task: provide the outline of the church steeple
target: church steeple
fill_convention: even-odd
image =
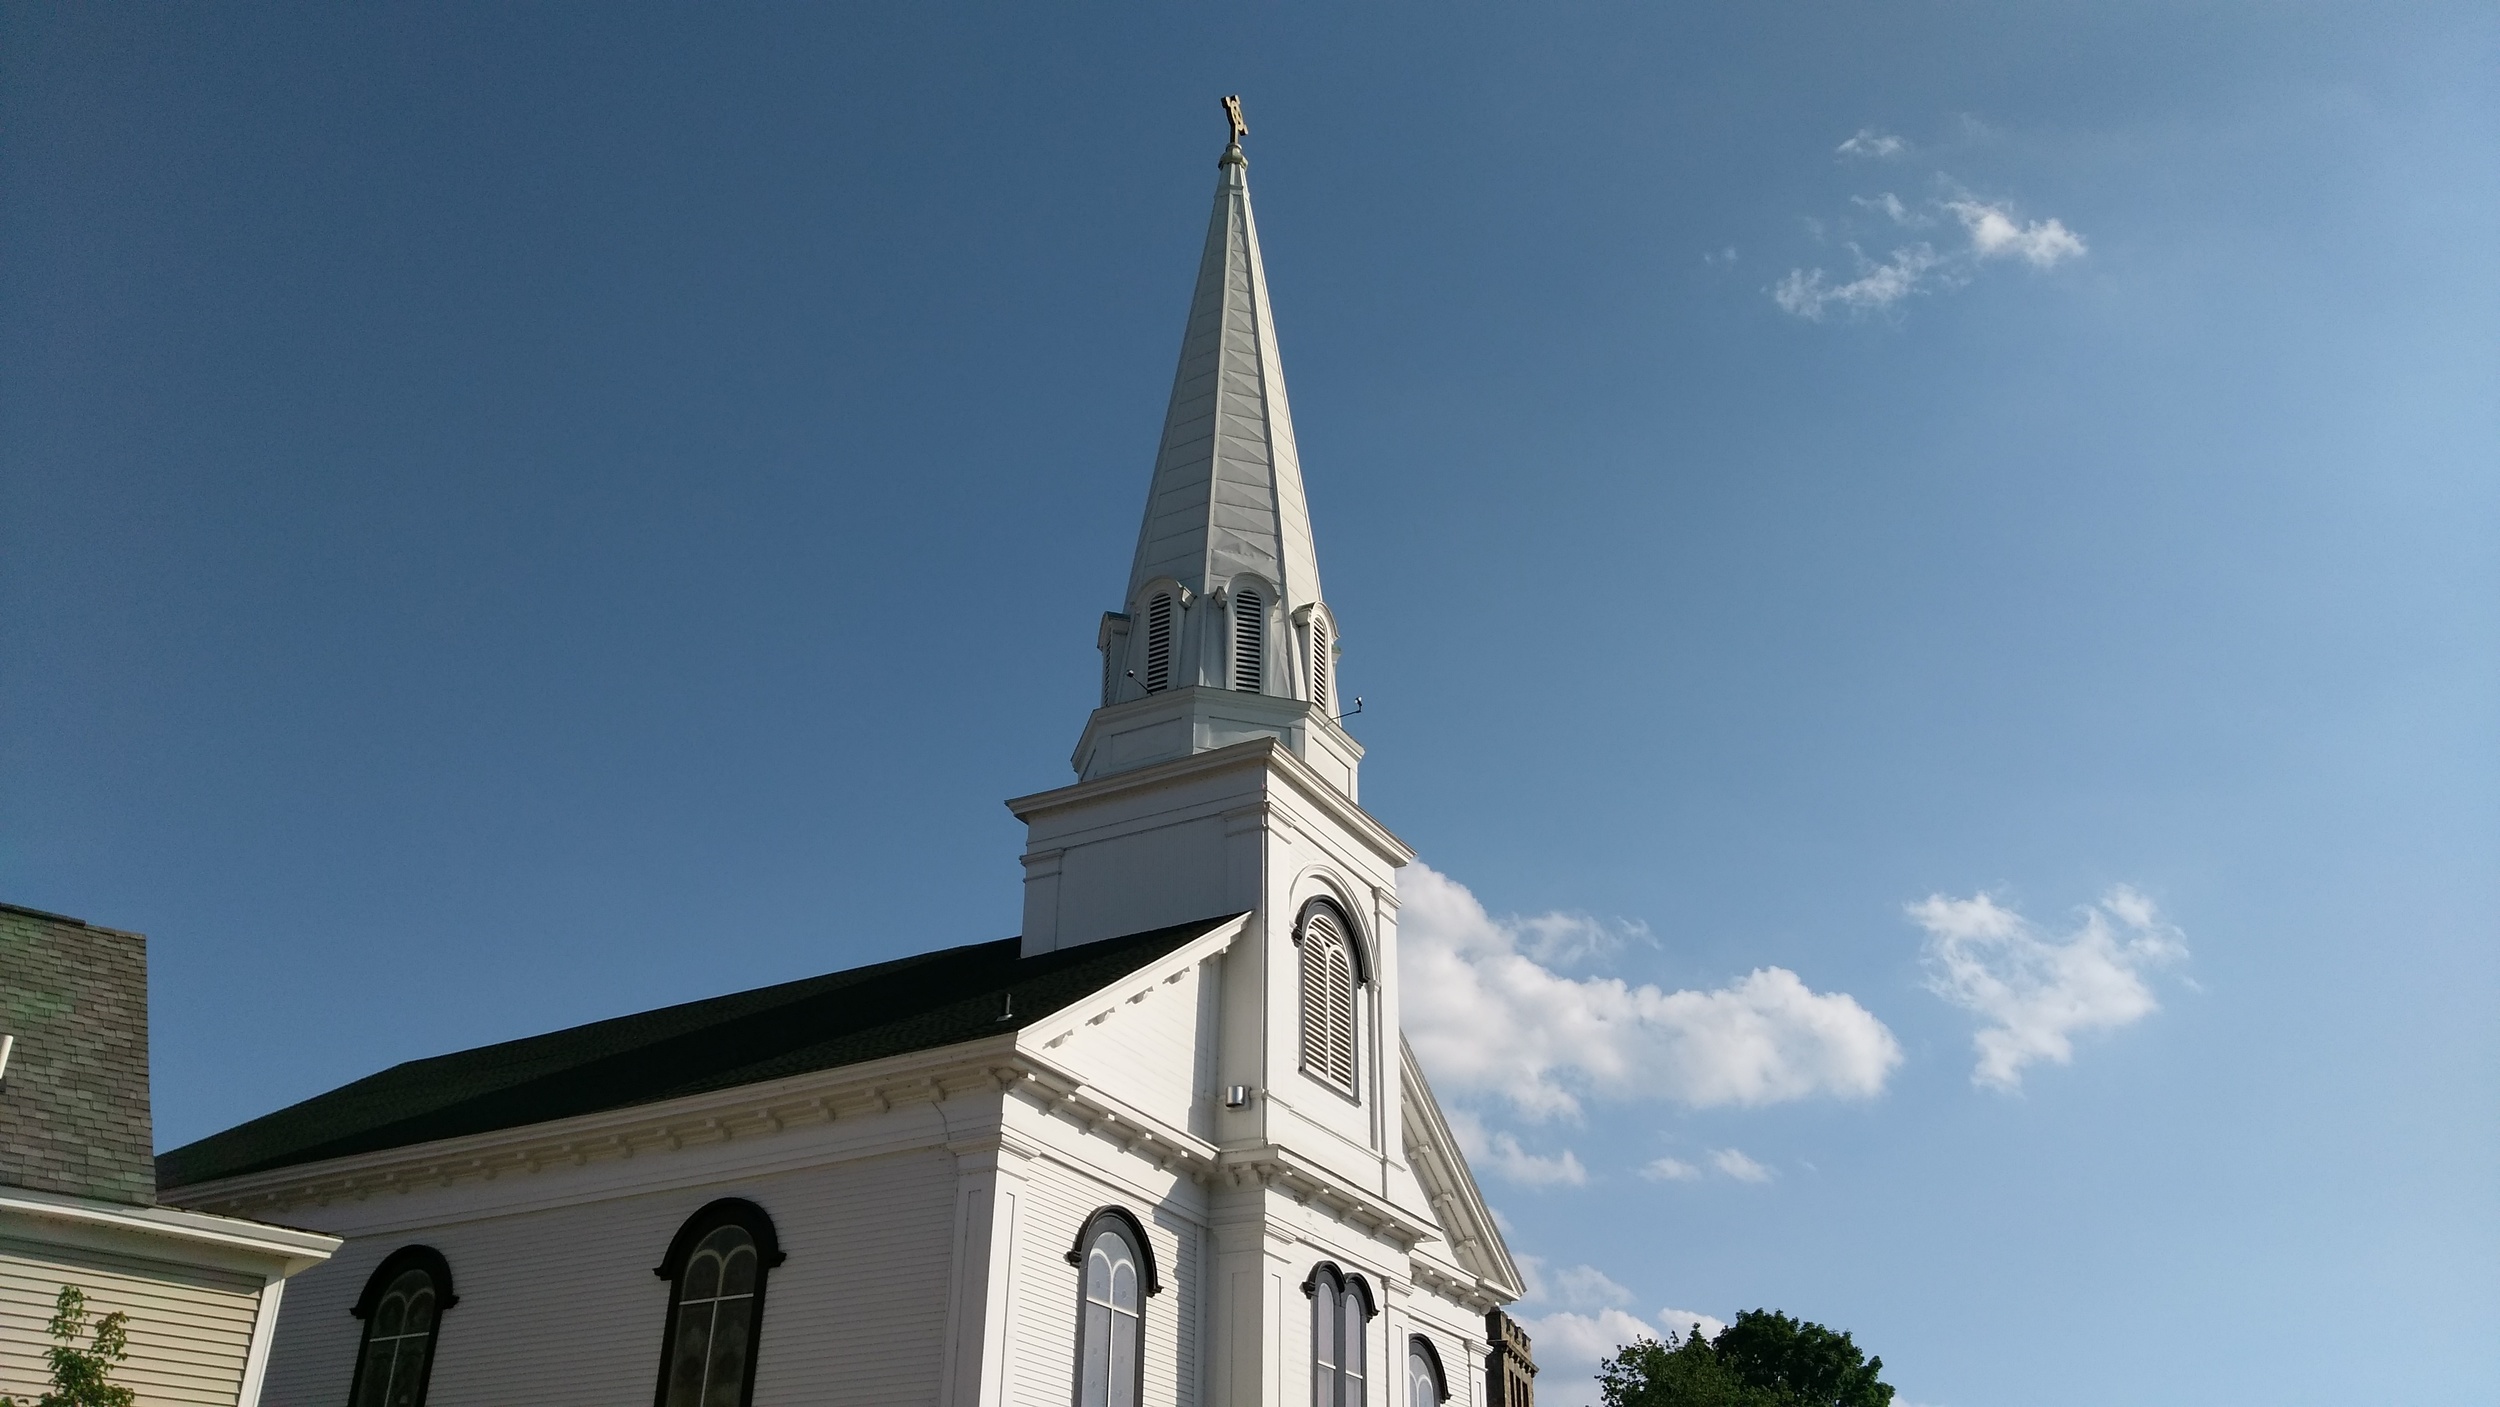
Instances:
[[[1227,99],[1235,136],[1219,158],[1219,180],[1123,608],[1106,615],[1098,641],[1103,653],[1103,698],[1073,761],[1087,778],[1266,735],[1280,737],[1352,795],[1357,748],[1335,723],[1336,624],[1321,595],[1315,549],[1247,177],[1237,102]]]
[[[1274,585],[1294,608],[1320,600],[1318,575],[1298,456],[1242,151],[1237,142],[1226,148],[1219,162],[1220,177],[1129,585],[1130,601],[1158,578],[1170,577],[1198,592],[1219,590],[1246,573]]]

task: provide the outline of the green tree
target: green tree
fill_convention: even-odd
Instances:
[[[1600,1367],[1599,1382],[1607,1407],[1889,1407],[1895,1389],[1881,1381],[1882,1360],[1866,1358],[1847,1333],[1760,1309],[1743,1312],[1713,1340],[1698,1331],[1663,1342],[1645,1339],[1624,1347]]]
[[[135,1395],[132,1389],[109,1382],[111,1371],[127,1357],[127,1314],[116,1311],[95,1322],[90,1347],[81,1348],[78,1341],[85,1335],[89,1315],[83,1290],[64,1284],[59,1293],[49,1331],[56,1344],[47,1353],[54,1390],[44,1394],[32,1407],[132,1407]],[[22,1407],[14,1398],[0,1396],[0,1407]]]

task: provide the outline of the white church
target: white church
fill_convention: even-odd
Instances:
[[[1529,1407],[1528,1343],[1502,1312],[1522,1279],[1400,1029],[1397,873],[1413,853],[1359,805],[1360,747],[1340,725],[1332,676],[1339,627],[1323,595],[1235,116],[1125,599],[1101,624],[1102,698],[1077,739],[1072,784],[1007,802],[1028,827],[1022,934],[408,1063],[165,1154],[157,1162],[164,1201],[343,1237],[335,1257],[285,1284],[262,1400],[280,1407],[618,1407],[786,1407],[822,1403],[1009,1407]]]

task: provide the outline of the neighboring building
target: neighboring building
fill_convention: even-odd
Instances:
[[[31,1402],[49,1389],[47,1328],[61,1287],[73,1284],[86,1293],[93,1314],[128,1313],[129,1357],[114,1380],[135,1390],[139,1403],[251,1407],[257,1401],[286,1279],[326,1259],[340,1245],[336,1237],[156,1205],[149,1079],[145,939],[32,909],[0,904],[0,1035],[9,1038],[6,1065],[0,1072],[0,1393]]]
[[[346,1247],[288,1297],[269,1381],[272,1404],[453,1407],[894,1403],[1100,1407],[1486,1407],[1487,1316],[1520,1294],[1521,1278],[1399,1028],[1396,873],[1412,853],[1358,805],[1359,747],[1335,718],[1336,622],[1323,598],[1240,146],[1228,146],[1125,603],[1102,621],[1102,696],[1077,745],[1074,784],[1007,803],[1028,826],[1023,934],[406,1064],[165,1155],[158,1167],[167,1198],[208,1211],[286,1216],[346,1237]]]
[[[1491,1348],[1486,1367],[1487,1407],[1533,1407],[1533,1379],[1537,1370],[1531,1356],[1529,1336],[1515,1320],[1497,1308],[1487,1314],[1486,1331]]]

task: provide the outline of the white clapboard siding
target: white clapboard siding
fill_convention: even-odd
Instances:
[[[237,1400],[262,1284],[258,1278],[158,1262],[96,1250],[57,1247],[0,1239],[0,1392],[32,1400],[48,1389],[47,1332],[61,1286],[72,1283],[85,1292],[94,1319],[116,1311],[128,1313],[129,1356],[112,1380],[134,1390],[141,1407],[205,1404],[233,1407]]]
[[[1079,1272],[1064,1259],[1087,1217],[1105,1205],[1122,1205],[1146,1226],[1163,1291],[1147,1300],[1144,1313],[1145,1403],[1192,1407],[1199,1401],[1198,1338],[1200,1303],[1199,1230],[1193,1223],[1113,1185],[1053,1162],[1036,1162],[1026,1187],[1015,1259],[1014,1326],[1010,1336],[1009,1401],[1019,1404],[1058,1404],[1070,1400],[1074,1382]],[[1150,1166],[1103,1142],[1102,1157],[1132,1161],[1145,1178],[1162,1178]]]
[[[360,1327],[348,1311],[381,1258],[407,1244],[431,1245],[450,1262],[458,1304],[444,1315],[428,1407],[606,1407],[649,1400],[657,1385],[668,1287],[653,1271],[685,1218],[719,1196],[743,1196],[767,1210],[788,1260],[768,1278],[755,1400],[757,1407],[809,1404],[934,1403],[938,1395],[946,1314],[955,1170],[951,1156],[934,1149],[666,1192],[617,1196],[352,1240],[330,1263],[289,1283],[264,1403],[269,1407],[334,1407],[348,1390]]]
[[[1213,1090],[1212,1059],[1218,1032],[1211,1011],[1202,1011],[1201,995],[1212,965],[1204,963],[1191,966],[1177,981],[1156,983],[1142,1000],[1109,1006],[1101,1020],[1078,1025],[1066,1043],[1046,1052],[1049,1057],[1109,1094],[1178,1128],[1204,1136],[1211,1132],[1207,1104]]]

